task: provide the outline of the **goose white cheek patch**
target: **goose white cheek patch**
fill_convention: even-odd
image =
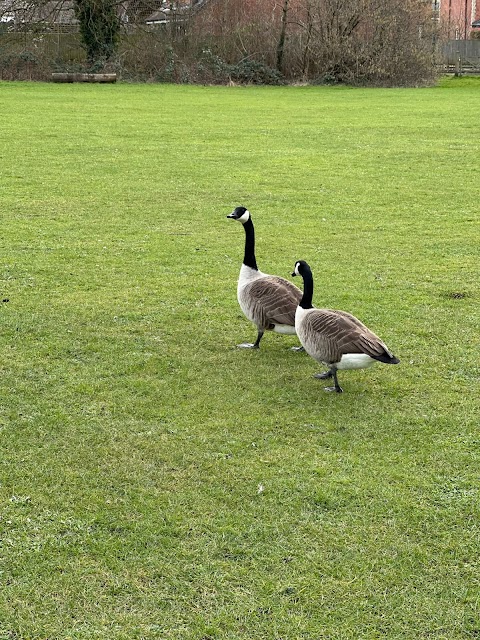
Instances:
[[[238,222],[239,221],[243,223],[247,221],[250,217],[250,214],[248,210],[246,210],[242,215],[242,216],[238,218]]]

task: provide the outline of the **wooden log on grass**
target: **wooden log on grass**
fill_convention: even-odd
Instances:
[[[73,83],[76,82],[103,83],[112,83],[116,82],[117,77],[115,73],[82,73],[77,72],[73,73],[52,73],[52,78],[53,82]]]

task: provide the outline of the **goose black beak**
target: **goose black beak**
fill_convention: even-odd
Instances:
[[[298,275],[294,272],[292,272],[291,276],[292,274],[292,277],[296,277],[294,276]]]
[[[229,219],[234,219],[235,217],[234,213],[233,212],[231,213],[226,216],[228,220]]]

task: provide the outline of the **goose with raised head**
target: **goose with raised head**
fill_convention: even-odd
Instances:
[[[257,326],[257,337],[255,343],[242,343],[237,347],[246,348],[258,348],[265,331],[272,331],[282,334],[295,335],[295,312],[303,293],[292,283],[284,278],[263,273],[258,269],[255,256],[255,234],[251,214],[245,207],[237,207],[226,217],[239,221],[243,225],[245,232],[245,250],[237,287],[237,296],[240,307],[247,318]],[[302,346],[294,349],[303,350]]]
[[[292,276],[302,275],[304,286],[304,292],[296,311],[295,320],[295,326],[297,334],[306,351],[311,357],[327,366],[328,371],[314,376],[321,379],[333,378],[334,386],[325,388],[326,391],[343,392],[338,382],[337,371],[341,370],[366,368],[378,362],[389,364],[399,364],[399,359],[391,353],[382,340],[353,315],[343,311],[314,308],[312,304],[313,292],[313,276],[309,265],[305,261],[301,260],[295,263],[295,268]]]

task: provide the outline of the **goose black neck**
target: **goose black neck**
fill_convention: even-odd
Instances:
[[[313,276],[311,271],[309,267],[303,269],[302,275],[304,284],[304,289],[302,298],[299,304],[303,309],[308,309],[313,308],[312,302],[313,296]]]
[[[244,255],[243,264],[253,269],[258,270],[258,269],[255,257],[255,239],[253,221],[249,218],[243,225],[245,230],[245,250]]]

